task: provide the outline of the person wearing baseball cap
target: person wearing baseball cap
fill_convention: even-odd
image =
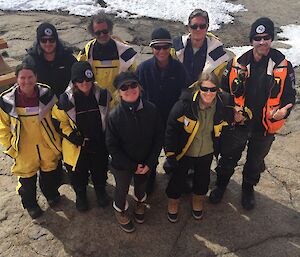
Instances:
[[[109,199],[106,190],[108,155],[105,143],[105,137],[106,123],[111,97],[109,92],[95,84],[95,80],[91,65],[87,61],[75,62],[71,70],[71,82],[68,88],[60,97],[59,101],[53,108],[52,115],[57,131],[61,133],[63,137],[62,144],[64,145],[62,153],[65,166],[68,172],[71,184],[76,194],[76,207],[79,212],[87,211],[89,208],[86,189],[90,172],[99,207],[106,207],[109,203]]]
[[[43,22],[37,27],[36,32],[36,40],[31,48],[27,49],[27,54],[22,62],[32,65],[36,67],[37,72],[37,76],[38,82],[49,85],[56,95],[58,97],[64,92],[70,82],[71,70],[72,65],[77,61],[73,54],[73,50],[70,48],[63,45],[58,36],[57,30],[54,25],[47,22]]]
[[[141,63],[138,67],[136,73],[143,89],[142,95],[147,100],[155,104],[159,111],[163,122],[165,128],[170,110],[178,99],[183,89],[187,88],[190,84],[187,73],[182,63],[172,58],[170,54],[170,50],[172,46],[172,39],[170,33],[167,29],[159,27],[153,30],[151,36],[151,40],[149,45],[152,49],[153,57]],[[147,193],[149,194],[153,191],[155,182],[156,172],[156,167],[150,174],[147,187]]]
[[[111,172],[113,173],[116,183],[113,206],[116,219],[119,224],[121,229],[129,233],[134,231],[135,227],[128,214],[128,203],[126,199],[132,178],[134,182],[134,193],[133,197],[135,201],[134,214],[134,218],[136,222],[142,224],[145,220],[145,201],[147,197],[146,188],[148,175],[153,168],[156,167],[157,160],[160,153],[163,141],[163,131],[159,112],[154,105],[141,97],[142,89],[138,80],[134,73],[128,72],[121,72],[115,79],[113,84],[120,99],[120,103],[110,112],[106,134],[106,142],[107,148],[111,157]]]
[[[241,201],[242,207],[247,210],[252,210],[255,206],[254,186],[257,185],[260,179],[260,175],[265,169],[265,159],[275,138],[274,134],[282,127],[292,108],[295,103],[295,75],[292,65],[280,51],[270,47],[274,38],[274,22],[265,16],[256,20],[252,25],[250,31],[249,38],[253,48],[229,62],[222,78],[222,87],[224,91],[230,92],[233,96],[236,104],[235,111],[235,124],[233,128],[224,129],[222,137],[221,156],[216,169],[217,173],[216,187],[211,193],[209,197],[211,203],[220,203],[226,188],[243,151],[247,145],[247,151],[246,162],[243,168],[242,192]]]

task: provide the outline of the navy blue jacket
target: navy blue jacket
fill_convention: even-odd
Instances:
[[[143,89],[142,97],[146,99],[154,104],[158,109],[161,115],[164,124],[166,123],[169,113],[171,109],[175,103],[179,98],[181,94],[182,89],[187,88],[190,84],[187,73],[182,63],[173,59],[170,55],[169,60],[169,64],[166,70],[162,70],[158,68],[155,56],[141,63],[138,67],[136,73]]]

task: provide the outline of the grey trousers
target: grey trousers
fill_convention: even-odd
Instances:
[[[112,168],[111,167],[111,171],[114,176],[116,184],[114,196],[114,200],[113,207],[118,211],[124,211],[128,208],[128,204],[126,200],[126,199],[129,189],[130,184],[133,177],[134,187],[134,194],[133,198],[137,201],[144,202],[146,199],[146,192],[145,194],[146,188],[148,175],[149,171],[147,174],[139,175],[136,174],[132,171],[119,170]]]

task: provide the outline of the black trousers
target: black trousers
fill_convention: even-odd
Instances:
[[[67,169],[71,184],[73,186],[75,193],[81,192],[85,192],[89,177],[91,174],[91,179],[93,183],[95,190],[97,190],[105,187],[107,178],[108,162],[108,154],[99,152],[100,153],[94,153],[88,152],[82,149],[79,156],[75,170],[76,171],[72,171],[72,166],[65,164]]]
[[[230,178],[233,174],[236,166],[242,155],[242,153],[247,145],[247,151],[246,162],[243,169],[243,182],[245,182],[252,185],[256,185],[260,179],[260,175],[265,169],[265,164],[264,159],[268,153],[275,138],[274,135],[269,134],[265,136],[262,132],[255,132],[251,131],[248,127],[244,126],[240,126],[234,128],[228,127],[223,130],[221,138],[221,146],[220,151],[221,157],[219,161],[218,165],[216,169],[217,173],[217,183],[216,183],[218,187],[225,188],[229,182]]]
[[[126,199],[131,181],[133,177],[134,187],[134,195],[137,201],[143,201],[146,197],[146,189],[148,176],[149,171],[147,174],[136,174],[132,171],[119,170],[112,168],[111,167],[111,172],[113,173],[115,180],[116,184],[114,196],[114,206],[118,208],[119,210],[117,211],[124,211],[126,208]]]
[[[18,179],[19,183],[17,189],[18,193],[21,197],[22,204],[24,208],[31,208],[37,206],[36,194],[37,185],[36,187],[37,178],[39,177],[39,182],[40,188],[43,194],[47,200],[53,200],[59,196],[58,188],[60,184],[59,175],[57,170],[52,171],[48,172],[39,171],[39,176],[37,174],[33,176],[28,178],[24,178],[20,177]]]
[[[192,157],[184,156],[179,160],[178,164],[178,168],[174,169],[174,170],[171,174],[170,180],[166,189],[167,198],[178,199],[184,191],[185,187],[186,180],[188,173],[189,168],[194,170],[193,179],[193,193],[197,195],[205,195],[207,194],[210,181],[210,169],[213,157],[213,153],[200,157]]]

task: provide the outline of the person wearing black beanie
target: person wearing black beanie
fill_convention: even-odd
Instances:
[[[241,204],[244,209],[249,210],[253,209],[255,206],[254,186],[257,185],[260,179],[260,175],[266,168],[264,160],[268,153],[275,138],[274,134],[282,127],[292,108],[295,103],[295,73],[292,65],[281,52],[271,47],[272,42],[274,39],[274,25],[273,21],[265,17],[257,19],[252,25],[249,34],[249,38],[253,48],[249,50],[238,58],[235,57],[227,66],[222,79],[222,89],[231,93],[236,104],[235,111],[235,124],[233,128],[223,130],[222,134],[221,157],[216,168],[217,174],[216,188],[211,193],[209,197],[211,203],[219,203],[222,199],[223,195],[238,162],[242,155],[243,151],[247,145],[247,151],[246,162],[243,169]]]
[[[27,49],[26,48],[27,54],[22,62],[35,66],[37,71],[37,76],[38,82],[49,85],[56,95],[58,97],[64,92],[68,85],[70,81],[71,73],[71,66],[78,60],[72,55],[73,50],[70,48],[63,45],[58,36],[57,30],[54,25],[47,22],[43,22],[37,27],[36,32],[36,40],[31,48]]]
[[[54,106],[52,114],[53,119],[56,125],[56,129],[63,135],[63,146],[62,153],[65,166],[68,172],[69,178],[76,195],[76,209],[81,212],[87,211],[89,207],[87,195],[87,188],[89,173],[94,186],[98,204],[101,208],[107,206],[109,202],[109,198],[106,192],[107,169],[108,161],[108,155],[105,143],[105,138],[106,122],[108,114],[111,97],[108,91],[97,86],[94,82],[95,78],[90,64],[84,60],[73,64],[71,71],[71,82],[68,88],[61,96],[57,105]]]

